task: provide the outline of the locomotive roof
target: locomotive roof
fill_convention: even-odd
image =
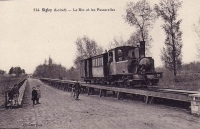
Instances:
[[[81,60],[81,61],[86,59],[93,58],[97,57],[102,56],[110,51],[121,48],[137,48],[133,46],[118,46],[120,47],[116,47],[112,49],[108,50],[108,51],[101,54],[89,57]]]
[[[108,50],[110,51],[121,48],[137,48],[133,46],[118,46],[120,47],[115,47],[115,48]]]
[[[108,52],[104,52],[104,53],[97,55],[86,58],[81,60],[81,61],[91,58],[99,57],[102,56]]]

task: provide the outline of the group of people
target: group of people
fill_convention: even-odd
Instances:
[[[38,84],[37,86],[32,88],[32,96],[33,106],[37,104],[40,104],[39,99],[41,98],[41,94],[40,87]],[[72,91],[74,94],[75,99],[78,100],[80,92],[81,87],[79,83],[78,82],[76,83],[72,86]]]
[[[40,87],[38,84],[37,86],[32,88],[32,96],[33,106],[37,104],[40,104],[39,99],[41,98],[41,94]]]
[[[16,83],[12,89],[11,86],[8,90],[8,95],[9,99],[8,97],[8,102],[12,105],[17,105],[18,103],[19,90],[18,89],[17,84]]]

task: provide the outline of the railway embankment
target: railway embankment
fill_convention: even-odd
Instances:
[[[80,98],[78,101],[71,98],[71,93],[66,91],[61,90],[43,83],[37,79],[27,79],[27,86],[25,94],[24,105],[22,108],[10,109],[1,109],[0,114],[0,123],[0,128],[44,128],[42,129],[54,128],[67,129],[65,128],[82,129],[95,128],[102,129],[108,128],[111,129],[131,128],[140,129],[169,129],[173,128],[180,129],[200,129],[200,122],[199,118],[186,112],[185,113],[185,109],[177,108],[161,105],[149,104],[145,104],[139,101],[126,100],[120,101],[111,97],[104,97],[104,98],[94,95],[80,94]],[[42,97],[40,101],[42,103],[37,105],[33,106],[31,100],[31,91],[32,87],[40,84],[40,88]]]

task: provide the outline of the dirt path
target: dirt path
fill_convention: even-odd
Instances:
[[[23,128],[21,127],[30,128],[46,128],[53,129],[57,128],[74,129],[120,129],[124,128],[131,129],[129,128],[140,129],[200,129],[200,118],[194,116],[185,111],[168,107],[155,105],[148,105],[141,102],[133,101],[119,101],[110,97],[89,96],[80,94],[80,100],[76,101],[70,98],[70,92],[65,92],[51,87],[43,84],[39,80],[33,79],[28,79],[28,86],[26,92],[25,99],[23,108],[15,109],[0,109],[0,127],[4,127],[9,128],[14,127]],[[39,84],[41,88],[42,95],[41,102],[42,103],[33,107],[31,100],[31,88]]]

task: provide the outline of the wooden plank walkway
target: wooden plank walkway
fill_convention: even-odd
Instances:
[[[195,92],[191,91],[178,90],[168,89],[161,89],[156,91],[152,91],[145,89],[147,90],[124,88],[114,87],[98,85],[83,83],[85,82],[80,82],[81,86],[88,88],[88,95],[91,93],[89,93],[92,88],[95,89],[99,89],[100,91],[100,96],[102,96],[102,93],[108,91],[113,91],[118,93],[117,98],[119,97],[120,93],[134,94],[139,95],[145,96],[148,100],[148,97],[155,97],[168,99],[182,101],[186,102],[190,102],[189,95],[189,94],[193,94],[200,93],[200,92],[194,91]],[[76,83],[78,81],[64,80],[54,79],[42,78],[44,79],[40,79],[43,81],[50,84],[51,85],[55,85],[53,86],[60,88],[58,89],[63,89],[70,88],[72,84]]]
[[[158,98],[170,100],[174,100],[183,102],[187,102],[191,103],[191,112],[194,114],[200,114],[200,101],[199,103],[200,97],[198,96],[194,96],[197,94],[199,95],[200,93],[200,92],[196,91],[174,90],[176,89],[158,89],[154,90],[144,89],[136,89],[124,88],[107,86],[92,84],[88,84],[83,82],[79,82],[83,89],[87,90],[89,96],[94,90],[95,89],[99,90],[99,96],[106,96],[106,92],[108,91],[112,91],[114,96],[117,92],[117,99],[123,98],[125,94],[139,95],[144,97],[144,101],[147,103],[151,103],[154,98]],[[40,80],[47,84],[62,90],[66,90],[70,91],[70,88],[71,90],[73,84],[77,83],[77,81],[64,80],[54,79],[49,79],[45,78]]]

